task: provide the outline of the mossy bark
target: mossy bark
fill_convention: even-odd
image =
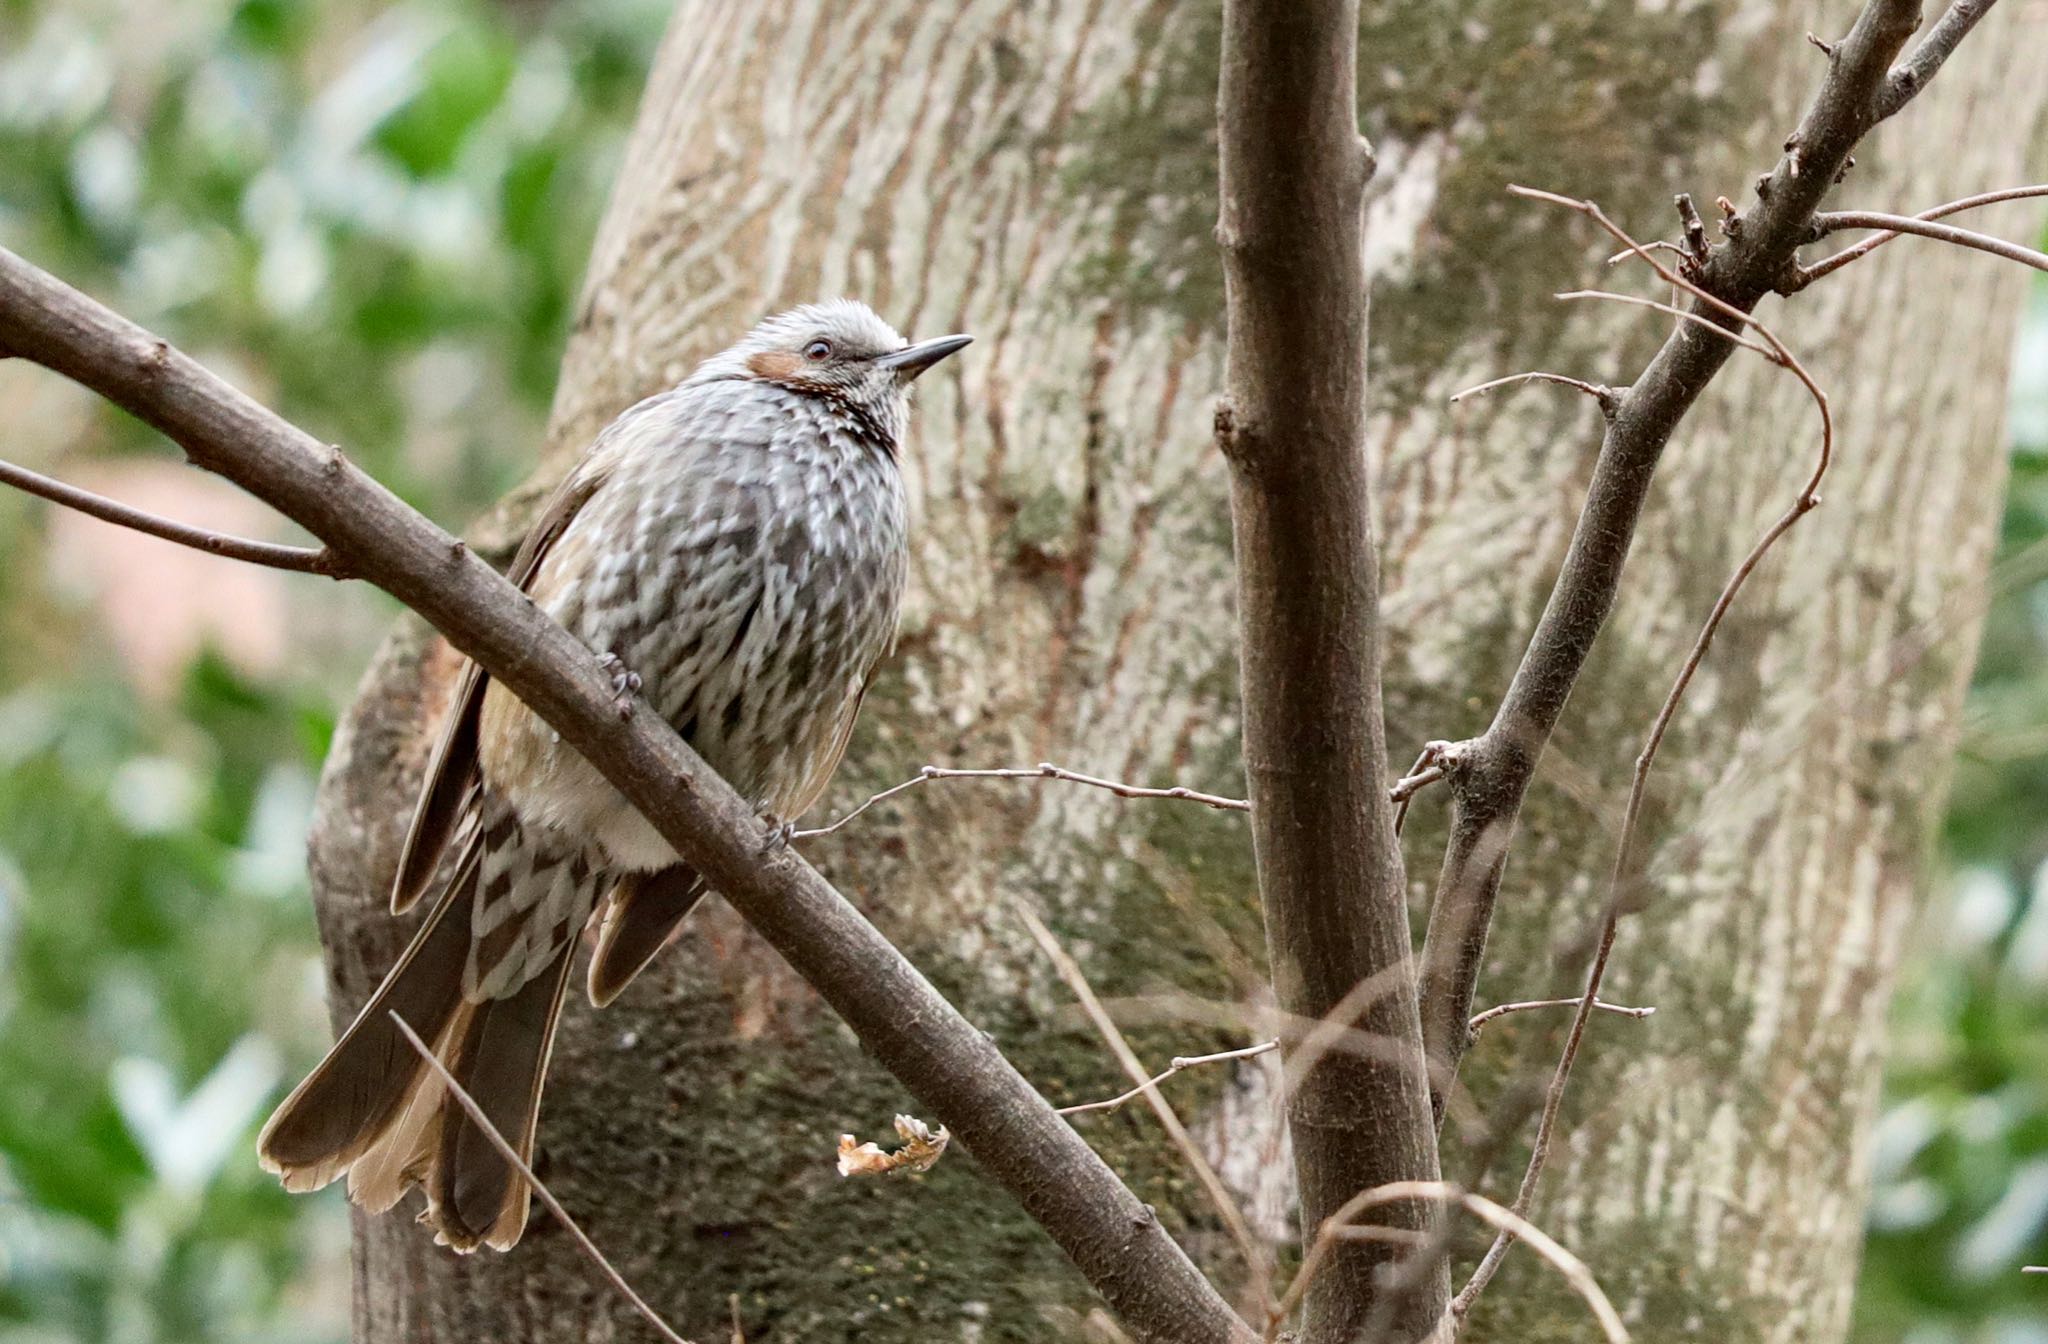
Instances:
[[[1214,198],[1214,3],[682,0],[600,235],[536,480],[479,531],[499,547],[607,418],[783,303],[853,292],[912,332],[977,332],[957,371],[922,383],[909,467],[919,526],[904,637],[824,812],[932,763],[1063,763],[1110,775],[1239,793],[1226,483],[1208,428],[1221,371]],[[1973,644],[2001,483],[2005,369],[2024,277],[1991,259],[1904,241],[1766,314],[1831,391],[1841,454],[1824,506],[1779,548],[1730,618],[1668,743],[1648,820],[1651,884],[1624,928],[1608,995],[1659,1007],[1649,1021],[1597,1020],[1538,1220],[1583,1256],[1645,1336],[1827,1341],[1846,1326],[1888,987],[1921,877]],[[1588,229],[1500,191],[1511,180],[1596,197],[1639,234],[1669,230],[1671,192],[1736,196],[1775,155],[1820,59],[1779,6],[1512,0],[1366,4],[1360,111],[1384,165],[1370,193],[1368,255],[1378,277],[1373,386],[1392,750],[1483,728],[1555,572],[1598,434],[1590,404],[1537,387],[1446,410],[1446,392],[1525,367],[1624,382],[1659,334],[1640,313],[1554,304],[1551,291],[1603,279]],[[881,1137],[904,1095],[735,916],[710,908],[648,978],[601,1015],[572,1004],[557,1050],[541,1134],[549,1181],[637,1285],[687,1334],[722,1338],[734,1293],[750,1340],[1043,1340],[1091,1337],[1092,1298],[1045,1238],[958,1153],[923,1178],[843,1183],[831,1170],[836,1133]],[[1153,1060],[1245,1043],[1258,1028],[1262,949],[1242,818],[1045,783],[928,784],[810,848],[822,865],[1057,1102],[1111,1094],[1119,1080],[1018,927],[1020,902],[1050,919]],[[1760,361],[1724,373],[1668,454],[1618,612],[1596,651],[1525,812],[1480,996],[1491,1002],[1572,988],[1638,739],[1729,566],[1790,495],[1817,434],[1800,388]],[[373,667],[329,764],[313,851],[338,1015],[351,1011],[403,936],[383,905],[404,812],[453,661],[407,626]],[[357,1220],[359,1341],[646,1337],[542,1216],[515,1254],[454,1260],[400,1216]],[[2001,6],[1922,98],[1866,147],[1841,199],[1901,211],[2023,178],[2044,101],[2038,20]],[[1266,1067],[1183,1076],[1172,1092],[1262,1230],[1292,1235]],[[1088,1135],[1231,1288],[1242,1271],[1187,1174],[1140,1111],[1087,1120]],[[1476,1342],[1584,1337],[1575,1300],[1519,1255],[1468,1334]],[[1465,1073],[1482,1112],[1548,1065],[1562,1021],[1527,1015],[1490,1028]],[[1482,1173],[1454,1116],[1445,1167],[1499,1194],[1520,1160],[1511,1143]],[[1426,796],[1409,826],[1410,872],[1434,872],[1442,822]],[[2034,216],[2010,206],[1976,225],[2022,237]]]

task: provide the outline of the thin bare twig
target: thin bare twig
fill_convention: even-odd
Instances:
[[[1343,1055],[1395,1065],[1413,1064],[1413,1054],[1400,1039],[1361,1028],[1354,1023],[1402,983],[1403,971],[1392,965],[1359,982],[1328,1014],[1318,1020],[1290,1014],[1273,1006],[1207,998],[1184,992],[1159,993],[1103,999],[1103,1007],[1123,1026],[1200,1023],[1225,1030],[1277,1034],[1285,1051],[1280,1091],[1283,1098],[1292,1096],[1300,1079],[1326,1057]],[[1483,1118],[1470,1097],[1449,1077],[1443,1079],[1450,1105],[1463,1123],[1477,1125]],[[1276,1159],[1281,1132],[1276,1129],[1265,1152],[1268,1161]]]
[[[1815,217],[1816,232],[1824,233],[1855,229],[1887,230],[1894,234],[1912,234],[1988,253],[2048,273],[2048,254],[1975,231],[1894,214],[1863,211],[1826,212]]]
[[[1766,325],[1667,270],[1607,217],[1595,203],[1511,187],[1515,193],[1555,203],[1587,215],[1643,258],[1657,273],[1756,331],[1768,344],[1767,357],[1791,371],[1813,397],[1822,419],[1822,435],[1813,470],[1790,505],[1760,537],[1725,584],[1657,714],[1636,763],[1610,878],[1610,890],[1595,952],[1561,1056],[1548,1087],[1531,1154],[1513,1209],[1520,1215],[1528,1214],[1549,1154],[1564,1096],[1603,982],[1623,910],[1623,892],[1652,765],[1678,707],[1740,589],[1778,539],[1819,503],[1818,488],[1833,459],[1833,420],[1827,397],[1806,369]],[[1517,1237],[1513,1228],[1504,1228],[1450,1306],[1454,1317],[1462,1319],[1496,1271]]]
[[[1786,294],[1796,293],[1822,277],[1854,261],[1899,236],[1898,231],[1887,231],[1861,241],[1812,265],[1798,268],[1791,279],[1780,287],[1780,292]],[[2048,184],[2040,184],[1983,193],[1945,203],[1910,217],[1923,222],[2002,202],[2048,196]]]
[[[1221,1218],[1247,1264],[1252,1287],[1262,1311],[1273,1311],[1272,1266],[1261,1241],[1252,1233],[1239,1208],[1171,1106],[1157,1088],[1158,1079],[1151,1077],[1095,994],[1079,965],[1035,914],[1020,906],[1017,912],[1029,933],[1076,997],[1084,1012],[1161,1122]]]
[[[1280,1042],[1276,1039],[1237,1049],[1190,1057],[1178,1056],[1171,1060],[1168,1068],[1144,1080],[1125,1092],[1109,1099],[1059,1108],[1056,1113],[1065,1116],[1096,1112],[1112,1112],[1179,1073],[1195,1067],[1256,1057],[1277,1049]]]
[[[670,1344],[689,1344],[634,1289],[559,1202],[478,1105],[397,1011],[388,1015],[411,1046],[498,1153],[531,1186],[534,1196],[569,1234],[604,1279]]]
[[[1573,388],[1593,398],[1600,407],[1604,415],[1611,417],[1619,403],[1619,394],[1615,388],[1551,372],[1533,371],[1504,376],[1454,393],[1447,400],[1454,405],[1466,398],[1483,394],[1503,386],[1531,381],[1545,381]]]
[[[1473,1016],[1468,1025],[1468,1031],[1474,1038],[1490,1022],[1505,1015],[1532,1010],[1579,1006],[1583,1000],[1575,997],[1513,1002],[1497,1005]],[[1596,999],[1592,1006],[1594,1010],[1641,1019],[1650,1017],[1658,1010],[1653,1006],[1623,1006]]]
[[[1251,805],[1245,800],[1206,793],[1179,786],[1160,788],[1139,786],[1073,771],[1051,763],[1041,763],[1034,767],[971,769],[923,765],[916,776],[875,794],[834,821],[821,827],[796,831],[791,838],[804,839],[830,834],[847,825],[875,805],[934,780],[984,779],[1064,781],[1101,789],[1122,798],[1184,800],[1217,810],[1248,812]]]
[[[1602,290],[1579,290],[1558,293],[1552,296],[1560,300],[1602,300],[1647,307],[1695,325],[1738,346],[1771,358],[1773,352],[1767,345],[1743,336],[1701,315],[1667,303],[1645,297]]]
[[[1397,781],[1390,789],[1390,797],[1397,803],[1409,802],[1421,789],[1442,779],[1446,773],[1443,765],[1433,764],[1419,769]]]
[[[261,542],[227,535],[155,515],[104,496],[65,483],[11,463],[0,461],[0,483],[109,523],[212,554],[265,567],[338,579],[353,577],[344,562],[328,548],[305,548]]]
[[[1405,775],[1390,787],[1389,796],[1394,805],[1392,822],[1394,835],[1398,838],[1402,835],[1411,800],[1421,789],[1444,778],[1446,773],[1442,763],[1444,755],[1453,745],[1438,739],[1426,743]]]
[[[1407,1181],[1361,1192],[1323,1224],[1300,1270],[1282,1298],[1278,1314],[1268,1322],[1267,1341],[1276,1339],[1279,1326],[1298,1303],[1313,1277],[1322,1271],[1332,1245],[1362,1231],[1352,1220],[1370,1209],[1397,1202],[1426,1201],[1458,1206],[1492,1226],[1523,1239],[1558,1272],[1587,1305],[1610,1344],[1628,1344],[1629,1335],[1618,1314],[1584,1262],[1520,1214],[1489,1199],[1442,1181]],[[1366,1234],[1376,1239],[1383,1228]]]
[[[1648,242],[1643,245],[1647,250],[1672,252],[1683,257],[1687,255],[1686,250],[1678,244],[1667,240],[1660,239]],[[1629,259],[1636,255],[1632,250],[1624,249],[1607,257],[1604,264],[1611,267]]]

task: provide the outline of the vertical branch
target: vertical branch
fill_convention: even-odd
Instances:
[[[1330,1053],[1305,1072],[1287,1105],[1304,1226],[1310,1235],[1358,1192],[1401,1180],[1435,1180],[1438,1164],[1422,1055],[1400,863],[1385,786],[1377,569],[1364,441],[1367,294],[1363,267],[1361,201],[1373,158],[1356,125],[1357,0],[1226,0],[1219,108],[1221,203],[1218,233],[1227,282],[1229,376],[1216,430],[1230,468],[1240,616],[1244,759],[1250,788],[1255,854],[1277,995],[1284,1012],[1313,1021],[1326,1017],[1361,980],[1395,967],[1396,990],[1378,997],[1358,1026],[1403,1046],[1392,1058]],[[1399,1250],[1388,1242],[1344,1241],[1307,1292],[1302,1340],[1312,1344],[1354,1340],[1372,1317],[1381,1266]],[[1427,1335],[1448,1295],[1440,1276],[1401,1304],[1394,1336],[1405,1341]],[[1401,1212],[1417,1228],[1433,1215],[1414,1205]]]

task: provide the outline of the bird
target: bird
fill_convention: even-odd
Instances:
[[[964,334],[910,343],[863,302],[841,298],[774,315],[677,384],[618,415],[564,478],[513,558],[507,576],[600,658],[626,711],[637,702],[659,714],[786,839],[837,769],[874,670],[892,647],[908,565],[908,507],[900,460],[914,379],[970,342]],[[531,1190],[400,1033],[394,1015],[413,1028],[523,1160],[531,1160],[546,1066],[578,943],[596,925],[585,990],[593,1007],[608,1005],[662,948],[705,893],[704,882],[629,802],[511,691],[468,663],[428,764],[393,883],[395,915],[434,893],[430,914],[358,1016],[259,1132],[258,1160],[291,1191],[311,1191],[346,1175],[351,1199],[374,1213],[390,1209],[416,1184],[426,1192],[421,1221],[455,1252],[515,1246],[526,1224]]]

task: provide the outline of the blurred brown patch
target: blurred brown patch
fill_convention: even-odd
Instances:
[[[238,670],[256,677],[275,672],[286,654],[286,581],[281,573],[212,556],[64,510],[51,511],[48,568],[53,583],[90,601],[121,659],[126,675],[143,694],[160,698],[171,691],[193,655],[211,644]],[[276,517],[257,501],[224,482],[175,463],[142,461],[63,470],[65,480],[152,512],[237,536],[267,538],[277,534]]]

